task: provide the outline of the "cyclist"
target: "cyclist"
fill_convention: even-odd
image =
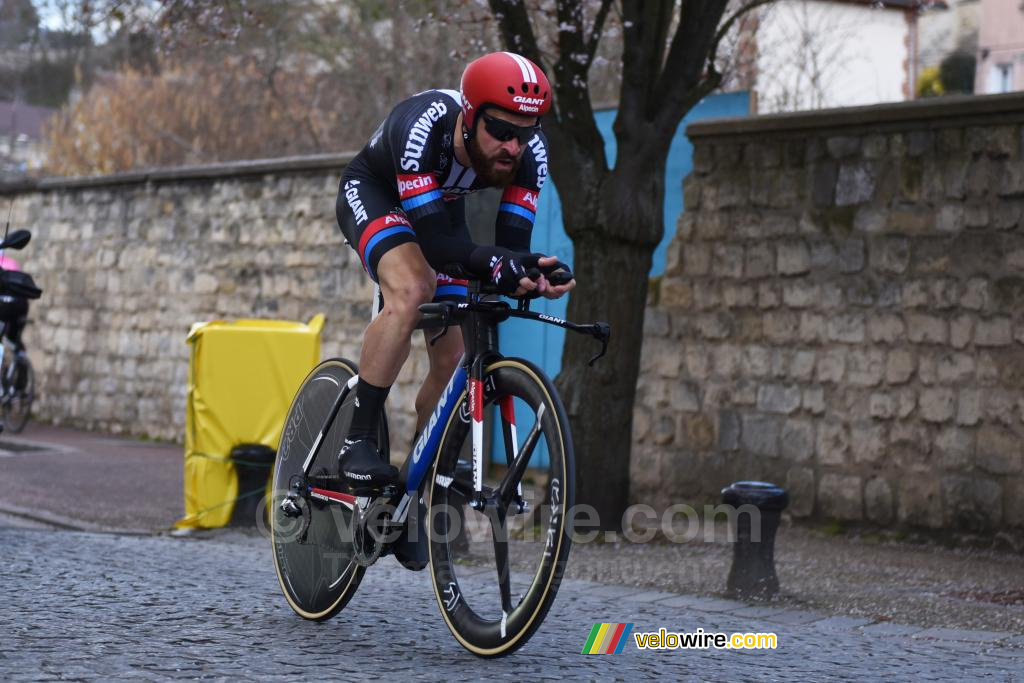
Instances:
[[[28,299],[24,297],[7,294],[1,294],[0,299],[0,321],[4,326],[4,334],[13,344],[16,353],[25,353],[25,348],[22,338],[22,333],[26,324],[29,306]],[[21,271],[20,266],[16,260],[0,253],[0,270]]]
[[[376,442],[377,422],[389,391],[410,351],[412,333],[420,318],[419,305],[444,298],[465,300],[466,282],[457,278],[466,273],[488,280],[506,294],[518,297],[529,292],[556,299],[574,288],[575,281],[555,287],[534,269],[554,267],[558,259],[530,252],[530,239],[539,193],[547,177],[547,145],[539,120],[550,108],[552,93],[547,77],[532,61],[513,53],[497,51],[471,62],[463,73],[460,90],[427,90],[403,101],[392,110],[344,172],[336,207],[338,221],[348,243],[355,249],[367,273],[381,288],[384,306],[366,329],[359,364],[360,372],[350,433],[339,455],[339,471],[354,493],[369,493],[397,480],[398,471],[380,456]],[[462,332],[452,329],[433,346],[428,344],[429,372],[416,398],[417,431],[421,430],[463,352]],[[477,245],[470,239],[465,212],[465,195],[489,187],[503,188],[496,226],[496,246]]]

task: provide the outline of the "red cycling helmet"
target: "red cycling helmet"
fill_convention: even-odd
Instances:
[[[463,74],[460,86],[464,121],[467,131],[475,130],[476,115],[487,106],[496,106],[513,113],[540,117],[549,110],[551,103],[551,87],[545,74],[531,61],[517,54],[509,52],[495,52],[476,59],[468,65]]]

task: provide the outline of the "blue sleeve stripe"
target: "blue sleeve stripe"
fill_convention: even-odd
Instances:
[[[415,232],[408,226],[401,225],[380,231],[370,239],[366,246],[363,256],[363,260],[372,279],[376,282],[376,274],[370,270],[370,256],[377,245],[383,240],[400,233],[408,233],[415,239]]]
[[[527,219],[532,223],[535,219],[535,212],[530,211],[516,204],[506,202],[500,204],[500,210],[515,214]]]
[[[404,210],[409,211],[417,208],[432,201],[439,200],[442,198],[441,192],[436,190],[406,199],[402,201],[402,206]]]

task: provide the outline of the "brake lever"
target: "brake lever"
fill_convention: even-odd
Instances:
[[[436,343],[436,342],[446,335],[450,326],[451,320],[450,309],[448,306],[444,306],[440,314],[443,325],[442,330],[431,338],[428,343],[433,347]]]
[[[610,336],[610,324],[602,322],[592,324],[591,335],[602,343],[602,350],[588,362],[588,366],[593,366],[596,362],[606,354]]]

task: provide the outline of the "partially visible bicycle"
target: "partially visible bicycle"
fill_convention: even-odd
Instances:
[[[454,324],[462,327],[466,353],[443,392],[429,420],[400,471],[400,482],[373,497],[353,497],[338,477],[336,459],[351,420],[357,373],[355,363],[342,359],[326,360],[311,372],[295,395],[283,431],[273,474],[274,493],[268,510],[275,564],[282,591],[293,610],[306,619],[325,620],[339,612],[353,596],[368,567],[384,554],[392,554],[409,570],[430,569],[434,595],[447,627],[463,647],[481,657],[503,656],[522,646],[540,626],[557,593],[572,542],[568,514],[574,502],[574,455],[568,419],[554,385],[537,366],[523,359],[502,357],[497,348],[497,325],[512,317],[525,318],[589,335],[601,342],[604,355],[610,334],[607,323],[580,325],[529,310],[529,301],[521,300],[517,308],[487,297],[494,292],[471,280],[467,301],[423,304],[424,328],[439,328],[436,340]],[[572,278],[566,265],[558,264],[564,271],[547,274],[554,285]],[[381,451],[387,455],[386,420],[382,417]]]
[[[17,433],[23,430],[29,419],[35,395],[35,377],[33,368],[21,340],[21,331],[27,321],[28,300],[40,298],[42,292],[29,274],[20,271],[0,268],[0,413],[2,413],[3,427],[8,432]],[[16,230],[0,241],[0,253],[5,249],[23,249],[31,240],[31,233],[26,230]]]

